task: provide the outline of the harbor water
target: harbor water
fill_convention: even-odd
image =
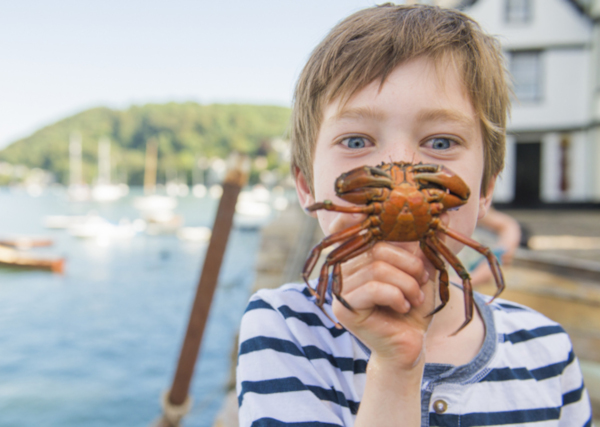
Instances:
[[[52,237],[54,246],[33,251],[66,257],[65,271],[63,275],[40,271],[0,268],[0,427],[57,426],[63,427],[148,426],[160,415],[159,396],[171,383],[207,244],[181,241],[173,235],[150,236],[141,233],[129,239],[100,240],[75,238],[63,230],[44,230],[43,220],[46,215],[85,215],[92,211],[114,223],[124,218],[132,220],[140,216],[132,204],[133,195],[109,204],[87,202],[70,203],[62,191],[50,191],[34,198],[22,191],[1,189],[0,197],[0,236],[32,235]],[[190,392],[195,403],[184,426],[210,427],[221,403],[229,376],[232,347],[242,313],[249,296],[260,238],[259,231],[234,230],[231,235]],[[212,198],[180,197],[176,213],[184,216],[185,226],[211,226],[218,201]]]

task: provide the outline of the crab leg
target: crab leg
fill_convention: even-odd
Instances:
[[[438,228],[440,231],[446,234],[450,237],[468,246],[477,251],[486,257],[488,262],[496,284],[497,290],[495,294],[490,302],[500,295],[505,288],[505,284],[502,272],[498,260],[491,250],[487,247],[482,245],[476,241],[455,231],[444,226],[443,224],[439,223]]]
[[[345,301],[341,295],[342,285],[341,264],[346,261],[363,253],[370,249],[376,242],[373,238],[372,232],[368,231],[369,232],[359,235],[345,243],[330,254],[324,264],[333,265],[332,282],[332,294],[348,309],[353,312],[355,312],[351,305]]]
[[[328,315],[322,308],[325,300],[325,295],[327,288],[329,267],[333,265],[332,280],[332,294],[350,311],[355,312],[351,305],[341,296],[342,285],[341,272],[341,263],[349,259],[357,256],[371,248],[376,241],[372,239],[372,234],[369,230],[368,232],[354,237],[341,245],[329,254],[322,266],[316,293],[317,305],[330,320],[335,323],[337,328],[343,327]]]
[[[470,277],[467,271],[460,261],[436,235],[432,234],[430,237],[432,243],[434,247],[449,263],[454,269],[463,281],[463,288],[466,320],[452,335],[456,335],[461,330],[472,320],[474,307],[472,287],[470,281]]]
[[[312,249],[306,261],[303,269],[302,276],[310,292],[316,297],[315,293],[309,285],[308,279],[314,268],[318,260],[323,249],[336,243],[350,238],[359,233],[364,229],[368,228],[371,224],[371,219],[368,218],[364,221],[339,232],[333,234],[325,238]]]
[[[447,303],[449,299],[449,279],[447,270],[444,262],[435,251],[435,246],[429,241],[429,237],[420,241],[420,246],[422,251],[440,273],[439,280],[439,293],[441,304],[431,312],[428,316],[431,316],[440,311]]]
[[[369,214],[373,213],[375,209],[373,205],[365,206],[341,206],[333,204],[330,200],[326,200],[323,202],[318,202],[311,205],[306,208],[306,211],[311,212],[322,209],[325,210],[338,212],[345,213],[356,213]]]

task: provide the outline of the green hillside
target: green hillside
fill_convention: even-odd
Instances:
[[[82,138],[82,151],[84,180],[91,184],[97,175],[97,162],[98,140],[103,136],[111,139],[112,174],[116,181],[126,179],[130,185],[142,185],[146,142],[151,138],[158,140],[158,180],[164,182],[166,173],[176,173],[189,179],[197,157],[216,157],[225,158],[232,149],[255,156],[259,154],[267,156],[269,169],[286,168],[278,154],[269,149],[271,139],[284,138],[290,113],[288,108],[272,106],[238,105],[205,105],[189,102],[134,106],[126,110],[115,110],[100,107],[87,110],[43,128],[26,138],[16,141],[0,152],[0,161],[47,170],[55,174],[57,181],[66,184],[69,178],[69,137],[74,132],[79,132]]]

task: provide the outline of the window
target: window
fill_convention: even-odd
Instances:
[[[505,18],[507,23],[514,24],[523,24],[531,21],[532,13],[531,0],[506,0],[506,13]]]
[[[541,52],[537,51],[521,51],[510,53],[510,70],[513,79],[515,95],[519,101],[525,102],[528,101],[540,101],[542,96],[541,81]]]

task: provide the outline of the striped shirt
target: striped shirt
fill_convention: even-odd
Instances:
[[[426,363],[422,386],[422,426],[515,426],[534,425],[538,427],[592,426],[591,407],[577,359],[568,336],[561,326],[529,308],[499,298],[487,306],[488,297],[475,293],[475,301],[483,319],[486,331],[484,342],[478,354],[469,364],[458,366]],[[339,330],[317,308],[311,295],[304,284],[289,284],[274,290],[261,290],[251,298],[242,320],[237,371],[237,390],[241,427],[329,427],[352,426],[364,391],[369,350],[345,329]],[[329,299],[324,308],[333,316]]]

